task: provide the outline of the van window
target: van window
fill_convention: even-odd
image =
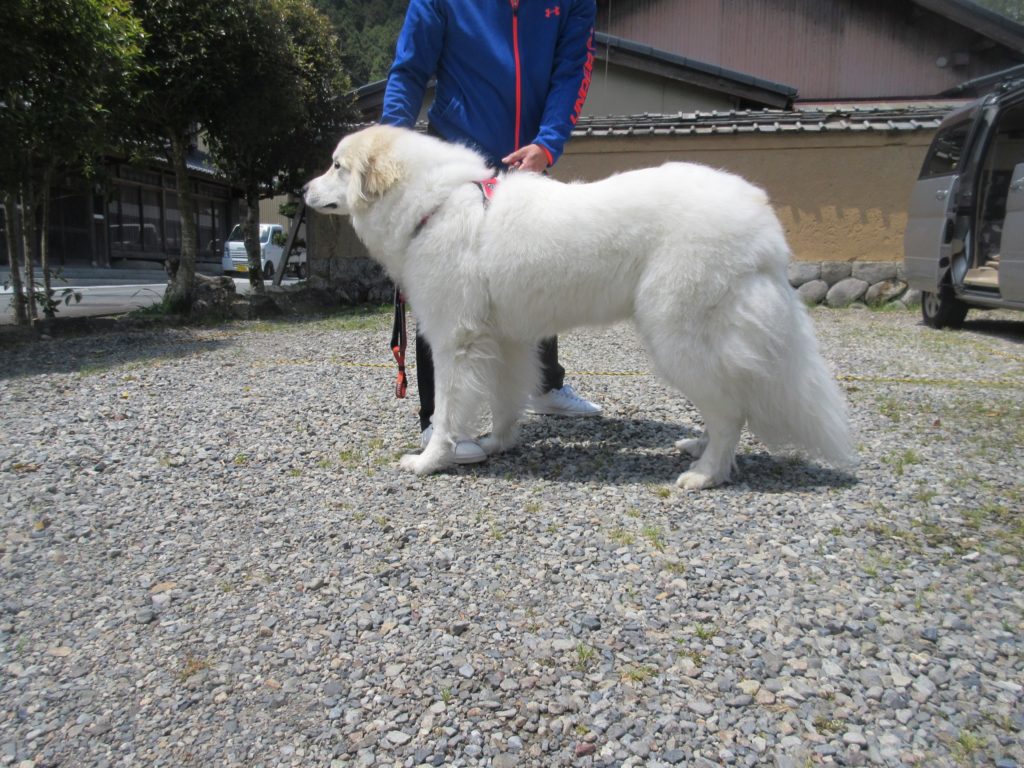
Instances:
[[[958,167],[972,122],[968,120],[948,127],[939,131],[933,140],[920,175],[921,179],[952,174]]]

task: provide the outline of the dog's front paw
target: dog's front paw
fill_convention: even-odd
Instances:
[[[407,454],[402,456],[399,463],[400,468],[406,471],[412,472],[420,476],[430,474],[437,471],[440,468],[421,454]]]
[[[701,490],[719,485],[723,481],[717,479],[713,476],[698,471],[690,470],[681,474],[676,481],[676,485],[681,488],[687,490]]]

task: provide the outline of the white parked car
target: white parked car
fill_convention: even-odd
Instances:
[[[264,279],[271,279],[280,266],[283,255],[283,246],[278,243],[285,237],[284,228],[279,224],[261,224],[259,230],[262,275]],[[228,274],[248,275],[248,259],[245,248],[242,226],[237,223],[232,230],[225,245],[222,261],[222,270]],[[293,270],[300,279],[306,276],[306,256],[305,249],[294,249],[288,260],[288,269]]]

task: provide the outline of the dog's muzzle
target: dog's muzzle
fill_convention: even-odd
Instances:
[[[322,205],[318,205],[312,202],[308,198],[308,194],[311,184],[310,182],[301,188],[300,193],[308,206],[317,210],[327,210],[336,209],[339,207],[337,203],[330,203]]]

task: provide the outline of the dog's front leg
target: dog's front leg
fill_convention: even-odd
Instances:
[[[507,450],[516,445],[518,438],[518,423],[530,392],[537,391],[540,379],[538,348],[536,344],[507,339],[501,342],[498,354],[490,361],[488,388],[490,393],[492,420],[492,433],[480,440],[481,446],[489,456]]]
[[[435,424],[429,443],[421,454],[406,454],[401,457],[399,465],[402,469],[422,476],[434,473],[454,463],[454,444],[439,426],[439,411],[435,410],[434,420]]]
[[[473,385],[475,379],[466,362],[473,359],[471,347],[433,347],[435,373],[435,409],[432,420],[433,429],[431,439],[421,454],[406,454],[400,461],[401,468],[422,475],[431,474],[454,464],[454,448],[457,440],[476,439],[473,431],[474,417],[478,412],[479,395]]]

